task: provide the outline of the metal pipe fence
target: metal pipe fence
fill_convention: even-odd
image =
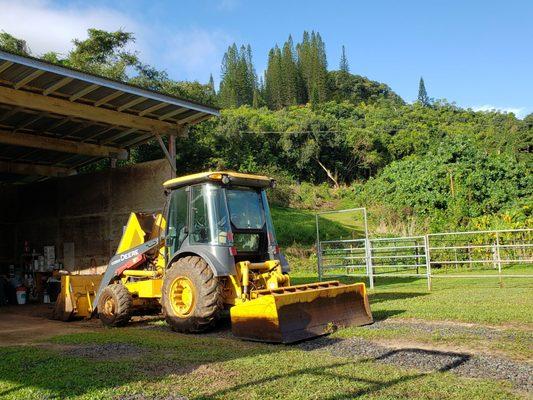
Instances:
[[[345,240],[320,240],[319,214],[316,218],[317,238],[317,258],[319,279],[346,276],[368,277],[370,289],[374,287],[375,278],[383,277],[427,278],[427,288],[431,290],[433,278],[498,278],[501,286],[504,278],[533,278],[533,274],[530,268],[533,261],[533,229],[515,229],[436,233],[418,236],[369,238],[365,209],[342,210],[341,212],[361,211],[364,215],[365,237]]]

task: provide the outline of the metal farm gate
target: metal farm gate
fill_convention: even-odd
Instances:
[[[364,208],[353,209],[320,213],[316,215],[317,249],[317,259],[319,279],[347,276],[367,277],[370,289],[374,287],[375,277],[418,278],[427,278],[427,288],[431,290],[433,278],[498,278],[501,285],[503,278],[533,278],[530,267],[533,262],[533,229],[488,230],[482,231],[438,233],[416,236],[370,238],[368,234],[367,212]],[[359,212],[363,215],[364,227],[363,237],[349,239],[321,240],[319,219],[327,214],[350,213]]]

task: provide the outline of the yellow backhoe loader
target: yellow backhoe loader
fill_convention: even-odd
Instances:
[[[291,286],[288,265],[277,244],[265,190],[274,185],[274,181],[268,177],[230,172],[207,172],[172,179],[164,183],[167,199],[163,213],[155,215],[131,213],[116,253],[111,259],[104,275],[67,275],[62,277],[62,289],[55,313],[62,319],[67,320],[74,316],[87,317],[97,314],[105,326],[122,326],[127,324],[133,311],[161,307],[167,322],[176,332],[203,332],[214,326],[224,309],[229,308],[233,334],[239,338],[261,341],[289,343],[329,333],[342,326],[369,324],[373,322],[364,283],[346,284],[335,281]]]

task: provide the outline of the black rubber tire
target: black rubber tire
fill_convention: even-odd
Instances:
[[[213,273],[208,265],[201,257],[195,256],[188,256],[178,260],[166,271],[162,289],[162,308],[167,322],[173,330],[184,333],[197,333],[206,331],[213,328],[219,318],[224,306],[222,294],[223,285],[221,280],[213,275]],[[186,277],[191,281],[195,294],[196,302],[193,309],[187,317],[179,317],[175,313],[170,302],[170,288],[173,281],[179,277]]]
[[[132,297],[126,287],[121,284],[112,284],[104,288],[101,294],[97,305],[99,318],[104,326],[117,327],[124,326],[130,321],[133,304]],[[108,299],[112,300],[114,304],[114,312],[108,315],[105,311],[105,304]]]

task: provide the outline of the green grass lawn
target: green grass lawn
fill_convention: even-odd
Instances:
[[[369,290],[372,311],[377,319],[392,318],[416,318],[428,320],[443,320],[500,325],[516,325],[533,323],[533,279],[513,278],[504,279],[504,287],[500,288],[497,278],[483,279],[459,278],[454,279],[434,277],[432,291],[427,291],[427,281],[423,279],[377,277],[374,290]],[[317,281],[316,274],[309,271],[293,271],[291,275],[293,284]],[[367,281],[364,279],[353,277],[340,279],[344,282]]]
[[[73,398],[87,399],[160,397],[179,394],[191,399],[340,399],[357,397],[375,399],[413,398],[434,399],[509,399],[525,395],[512,390],[510,384],[495,380],[463,378],[449,372],[422,373],[380,363],[374,360],[342,357],[325,350],[308,351],[297,346],[273,345],[240,341],[222,331],[220,335],[184,335],[171,332],[159,324],[155,326],[130,327],[62,336],[30,346],[0,347],[0,398],[13,399]],[[424,344],[468,347],[472,350],[481,349],[502,353],[517,359],[530,359],[533,353],[531,327],[533,312],[533,297],[530,285],[510,280],[500,289],[497,281],[445,280],[435,282],[433,292],[427,292],[424,280],[403,281],[384,279],[370,293],[371,308],[376,319],[391,323],[417,319],[429,321],[455,321],[497,325],[511,334],[500,340],[492,340],[460,331],[447,337],[415,331],[409,325],[376,329],[354,328],[342,329],[330,336],[330,340],[358,337],[373,341],[402,340]],[[132,348],[131,354],[114,356],[113,351],[97,349],[110,343],[129,344]],[[315,281],[316,277],[310,272],[294,272],[294,283]],[[80,347],[90,349],[80,355],[71,351]]]
[[[124,328],[105,330],[101,332],[69,335],[55,338],[51,344],[0,348],[0,398],[12,399],[77,398],[81,399],[125,398],[161,398],[178,394],[193,399],[339,399],[358,397],[376,399],[410,398],[439,399],[508,399],[518,397],[507,384],[483,379],[465,379],[448,372],[421,373],[378,363],[372,360],[336,357],[325,351],[311,352],[293,346],[273,345],[245,342],[230,338],[207,336],[182,335],[157,329]],[[134,350],[130,356],[114,357],[110,354],[95,354],[90,357],[68,355],[72,346],[102,346],[106,343],[130,344]]]
[[[504,333],[495,340],[478,333],[460,331],[442,336],[437,329],[432,333],[418,331],[407,324],[370,330],[364,328],[352,327],[337,332],[332,336],[341,338],[358,337],[371,340],[413,342],[438,346],[452,346],[468,350],[501,353],[511,358],[531,360],[533,356],[533,279],[506,278],[500,288],[498,279],[434,278],[432,291],[427,291],[427,283],[426,279],[404,278],[377,278],[375,289],[369,291],[369,299],[374,319],[400,322],[405,320],[447,322],[452,326],[454,322],[493,327]],[[294,271],[291,280],[296,284],[316,281],[316,275],[308,271]],[[360,281],[360,279],[354,277],[339,279],[346,283]]]

